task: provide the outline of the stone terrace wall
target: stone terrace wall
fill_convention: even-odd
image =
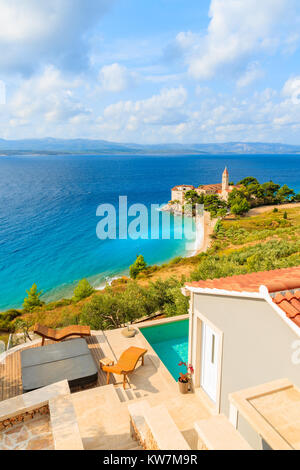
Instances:
[[[48,415],[50,414],[49,407],[50,406],[46,405],[36,409],[22,413],[19,415],[0,421],[0,432],[4,431],[13,426],[20,423],[28,421],[41,416]]]

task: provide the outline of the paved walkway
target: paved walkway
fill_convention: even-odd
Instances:
[[[124,391],[122,387],[122,377],[116,375],[111,385],[99,387],[73,394],[72,398],[78,420],[80,432],[85,449],[115,449],[132,449],[134,445],[130,435],[129,413],[127,408],[129,404],[141,400],[147,400],[152,407],[164,403],[175,423],[192,449],[197,449],[197,436],[194,430],[194,422],[198,420],[208,418],[210,414],[201,398],[196,394],[180,395],[178,385],[162,364],[155,353],[150,348],[145,358],[145,366],[139,366],[129,379],[128,389]],[[131,346],[145,347],[149,346],[141,333],[130,339],[123,336],[119,330],[100,332],[94,332],[105,354],[113,359],[118,359],[123,351]]]
[[[258,215],[262,213],[270,211],[277,207],[278,210],[285,209],[289,209],[296,208],[300,207],[300,203],[286,203],[288,204],[275,205],[271,205],[263,206],[251,209],[247,214],[247,216],[253,216]]]
[[[106,386],[106,375],[100,370],[97,386],[91,389],[78,392],[70,395],[75,409],[83,444],[85,449],[100,449],[115,450],[136,449],[136,443],[131,439],[128,405],[139,400],[147,400],[151,407],[164,403],[175,423],[192,449],[196,449],[197,443],[197,438],[193,423],[198,420],[208,418],[211,414],[198,394],[180,395],[178,385],[140,332],[133,338],[127,338],[122,335],[121,330],[113,330],[111,331],[92,331],[92,338],[88,339],[89,347],[98,366],[100,357],[109,357],[116,361],[125,349],[131,346],[145,347],[148,351],[145,357],[145,365],[137,368],[134,373],[129,376],[127,388],[124,392],[122,385],[122,377],[111,374],[110,385]],[[22,394],[20,352],[18,351],[8,356],[5,363],[0,371],[1,385],[0,390],[3,400]],[[147,322],[147,324],[156,324],[159,322]],[[38,342],[34,347],[40,346]]]

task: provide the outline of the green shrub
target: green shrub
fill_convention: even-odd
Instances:
[[[76,303],[77,302],[86,298],[90,296],[94,293],[94,289],[90,284],[87,279],[82,279],[78,284],[74,290],[74,294],[73,299]]]
[[[42,295],[42,291],[38,292],[36,283],[35,285],[34,283],[30,290],[26,290],[28,297],[24,299],[23,307],[25,311],[26,312],[30,312],[34,310],[37,307],[43,306],[44,304],[45,303],[40,300],[40,296]]]
[[[62,299],[62,300],[51,302],[47,304],[46,305],[47,311],[55,310],[55,309],[70,305],[74,302],[73,301],[72,299]]]
[[[238,183],[239,187],[235,187],[229,195],[228,202],[231,212],[240,215],[244,212],[240,212],[243,204],[235,202],[237,199],[242,200],[246,199],[250,207],[257,207],[262,205],[279,204],[296,200],[297,196],[292,189],[291,189],[286,185],[281,186],[271,181],[262,184],[261,185],[255,177],[247,177]]]
[[[150,282],[148,290],[149,294],[152,298],[157,307],[157,310],[164,314],[168,316],[182,315],[188,313],[188,299],[181,293],[181,288],[185,280],[183,276],[180,282],[176,277],[171,277],[165,280],[159,279],[154,282]]]
[[[232,213],[236,215],[242,215],[246,213],[250,210],[250,205],[247,200],[246,198],[237,198],[232,201],[231,210]]]
[[[21,316],[21,312],[17,310],[12,309],[5,312],[1,313],[0,314],[0,329],[10,331],[12,331],[13,328],[12,323],[15,319]]]
[[[237,250],[225,255],[220,255],[211,253],[202,258],[199,264],[192,274],[191,279],[195,281],[218,278],[260,271],[267,271],[280,268],[295,266],[300,265],[300,241],[294,242],[295,241],[272,240],[266,243],[250,246]]]
[[[210,213],[212,218],[214,218],[218,215],[222,217],[226,215],[227,211],[227,203],[216,194],[211,195],[199,194],[194,190],[190,190],[185,193],[185,198],[186,204],[190,205],[194,214],[196,209],[196,205],[204,205],[204,209]]]
[[[181,290],[177,287],[168,290],[168,301],[166,301],[163,307],[163,313],[164,313],[169,317],[180,315],[185,315],[188,313],[189,303],[189,299],[185,296],[182,294]]]
[[[89,325],[94,329],[108,329],[119,328],[136,319],[155,312],[157,306],[154,299],[148,294],[148,290],[132,282],[127,285],[125,290],[121,292],[117,292],[109,288],[99,295],[93,297],[91,301],[83,307],[80,319],[80,323]]]
[[[72,325],[78,325],[80,321],[80,315],[75,313],[76,314],[70,314],[70,312],[64,310],[62,313],[61,320],[57,326],[58,327],[64,327]]]
[[[164,281],[160,279],[151,283],[147,289],[134,282],[130,282],[122,292],[115,291],[109,287],[102,293],[93,297],[89,303],[83,306],[80,318],[80,323],[90,325],[93,330],[120,328],[126,324],[157,312],[169,316],[186,314],[188,311],[188,299],[181,292],[181,287],[185,279],[170,278]]]
[[[15,321],[14,326],[14,332],[21,333],[23,334],[23,339],[25,343],[27,340],[32,341],[30,337],[29,332],[30,328],[33,326],[33,322],[29,320],[25,320],[21,318],[19,318]]]
[[[137,256],[136,261],[131,265],[129,269],[130,273],[130,277],[133,279],[136,279],[139,274],[144,271],[147,267],[147,265],[142,255],[138,255],[140,256]]]

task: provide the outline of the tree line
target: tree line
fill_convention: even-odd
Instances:
[[[237,183],[235,187],[229,194],[227,203],[217,195],[211,195],[199,194],[194,190],[187,191],[185,195],[185,205],[191,205],[194,207],[196,204],[203,205],[206,211],[210,212],[212,217],[224,217],[228,211],[236,215],[242,215],[248,212],[251,208],[266,205],[280,204],[300,201],[300,193],[296,194],[293,189],[289,188],[286,184],[282,186],[271,181],[261,184],[255,177],[246,177]],[[234,182],[229,184],[234,186]]]

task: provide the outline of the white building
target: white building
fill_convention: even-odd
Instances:
[[[179,201],[180,204],[184,204],[185,194],[187,191],[194,190],[199,194],[212,195],[218,195],[221,199],[228,200],[229,193],[236,187],[229,184],[229,173],[226,167],[222,176],[222,182],[215,184],[202,185],[197,188],[193,186],[189,185],[179,185],[172,188],[172,201]]]
[[[200,394],[215,413],[224,413],[252,446],[257,449],[272,447],[280,438],[272,440],[260,428],[253,426],[254,419],[249,422],[249,415],[237,412],[237,401],[230,407],[230,396],[239,391],[281,379],[287,379],[297,387],[300,387],[300,290],[300,267],[295,267],[267,272],[255,273],[219,279],[196,282],[187,285],[190,296],[189,362],[193,365],[195,372],[193,380],[196,392]],[[286,407],[292,410],[291,414],[297,421],[293,436],[300,436],[300,390]],[[282,419],[286,419],[287,411],[284,411]],[[291,426],[288,422],[290,432]],[[274,404],[274,394],[272,398]]]

